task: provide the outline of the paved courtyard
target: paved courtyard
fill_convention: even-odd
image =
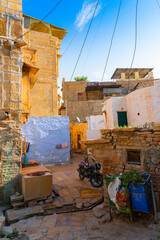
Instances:
[[[22,232],[29,236],[29,240],[37,240],[35,239],[44,240],[85,240],[90,239],[101,240],[105,239],[106,240],[149,240],[154,239],[158,236],[158,232],[154,230],[148,229],[144,227],[138,223],[132,223],[124,221],[120,219],[113,219],[113,221],[101,224],[98,219],[94,216],[92,211],[85,211],[72,213],[60,214],[56,214],[48,216],[44,216],[34,217],[29,219],[23,220],[11,225],[11,227],[17,228],[19,232]]]
[[[102,188],[96,189],[92,187],[89,181],[85,180],[81,181],[78,176],[77,168],[80,161],[83,160],[83,156],[78,156],[73,162],[73,164],[69,165],[54,166],[49,168],[53,173],[53,184],[56,190],[59,192],[60,196],[56,198],[51,207],[56,206],[64,209],[64,206],[71,206],[75,205],[78,207],[70,207],[73,212],[63,213],[65,212],[57,213],[53,213],[50,215],[46,215],[45,211],[43,216],[36,216],[25,219],[21,218],[25,218],[21,212],[19,212],[19,219],[21,220],[11,225],[5,229],[11,232],[14,227],[21,233],[26,235],[27,237],[22,237],[23,240],[52,240],[88,240],[86,239],[102,240],[158,240],[157,236],[160,236],[160,232],[157,231],[156,225],[152,224],[148,227],[145,227],[140,221],[132,223],[125,218],[118,217],[114,217],[112,222],[103,222],[101,218],[97,218],[92,210],[84,210],[93,203],[102,198],[103,194]],[[16,209],[11,215],[16,215]],[[27,208],[23,209],[27,211]],[[23,210],[17,210],[18,212]]]
[[[88,207],[90,206],[101,199],[102,199],[103,195],[102,187],[97,189],[93,187],[92,187],[91,183],[86,179],[85,178],[82,182],[79,178],[77,170],[78,166],[79,163],[84,160],[82,155],[75,155],[77,156],[73,158],[73,164],[63,165],[56,165],[58,166],[49,167],[53,174],[53,185],[55,188],[59,193],[60,197],[56,198],[56,202],[57,202],[63,205],[68,204],[78,204],[80,207],[80,203],[82,203],[84,207]]]

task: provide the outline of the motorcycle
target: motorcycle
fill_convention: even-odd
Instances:
[[[76,170],[79,172],[79,177],[82,181],[84,178],[88,178],[92,186],[98,188],[102,186],[103,184],[103,176],[101,172],[100,173],[101,168],[101,164],[99,162],[95,162],[94,158],[91,157],[91,158],[94,163],[89,163],[88,158],[89,157],[85,157],[85,161],[80,163],[79,166],[80,167]]]

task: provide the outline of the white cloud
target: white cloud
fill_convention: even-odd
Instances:
[[[89,23],[88,22],[92,17],[95,10],[95,9],[97,2],[96,2],[92,0],[88,1],[90,0],[85,0],[83,4],[82,8],[78,14],[76,18],[75,24],[77,28],[81,31],[85,25],[85,24]],[[96,17],[100,11],[101,9],[101,5],[99,5],[96,11],[95,16]]]

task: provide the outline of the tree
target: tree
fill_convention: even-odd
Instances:
[[[89,82],[88,77],[86,76],[78,77],[78,76],[73,79],[76,81],[84,81]]]

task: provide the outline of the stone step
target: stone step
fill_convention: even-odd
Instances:
[[[0,235],[2,232],[2,230],[4,226],[5,222],[5,217],[4,216],[0,216]]]
[[[17,195],[19,196],[15,195],[11,195],[10,197],[11,201],[11,203],[16,202],[22,201],[23,199],[23,195]]]

